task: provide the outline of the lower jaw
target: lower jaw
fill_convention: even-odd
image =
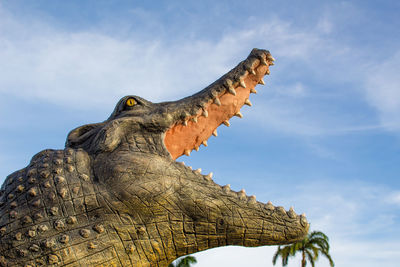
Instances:
[[[250,231],[245,228],[233,228],[228,226],[226,229],[209,229],[203,233],[190,234],[186,234],[187,246],[187,252],[188,254],[212,248],[230,245],[248,247],[256,247],[270,245],[282,245],[296,242],[302,240],[308,231],[308,227],[304,228],[305,229],[298,228],[292,231],[286,229],[283,231],[275,231],[278,229],[271,226],[271,229],[262,229]]]

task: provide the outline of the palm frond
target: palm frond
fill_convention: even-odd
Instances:
[[[312,267],[316,267],[315,266],[314,258],[311,252],[307,250],[305,252],[309,261],[310,262]]]
[[[272,261],[274,265],[275,265],[278,258],[281,257],[282,259],[282,266],[287,266],[290,257],[294,257],[297,252],[302,251],[306,254],[306,257],[313,267],[315,267],[315,261],[319,259],[320,253],[327,257],[330,263],[331,267],[334,267],[334,263],[329,253],[330,246],[329,245],[329,238],[323,233],[319,231],[314,231],[310,233],[302,240],[289,245],[283,247],[279,246],[278,249],[274,255]],[[307,259],[304,263],[307,264]]]
[[[190,267],[192,263],[197,263],[197,261],[195,257],[191,256],[187,256],[183,258],[179,260],[179,261],[176,265],[176,267]]]
[[[313,259],[318,259],[319,255],[319,249],[315,247],[313,247],[312,246],[311,251],[313,251]]]
[[[329,261],[331,267],[334,267],[334,263],[332,258],[331,258],[330,254],[325,251],[321,251],[321,252]]]
[[[327,240],[320,238],[313,238],[315,239],[310,239],[310,242],[308,243],[318,245],[318,246],[322,248],[321,249],[329,251],[329,244]]]
[[[272,260],[273,265],[275,265],[278,257],[280,256],[280,250],[281,250],[280,246],[279,246],[277,251],[275,253]]]
[[[309,239],[317,238],[321,238],[325,240],[329,241],[329,240],[328,236],[323,233],[324,232],[318,231],[314,231],[312,232],[308,235]]]

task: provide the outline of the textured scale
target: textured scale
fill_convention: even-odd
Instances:
[[[29,261],[32,266],[52,264],[73,266],[78,260],[82,263],[93,264],[93,259],[85,259],[83,251],[90,249],[94,252],[98,248],[99,258],[106,262],[117,261],[115,246],[100,235],[107,235],[104,229],[103,220],[99,214],[99,206],[97,198],[99,187],[92,181],[88,154],[82,150],[76,151],[72,149],[58,151],[54,150],[46,150],[39,153],[34,157],[28,167],[8,176],[1,190],[2,195],[0,200],[3,204],[0,209],[1,218],[0,223],[1,235],[0,250],[3,254],[6,250],[14,264],[22,266]],[[103,240],[94,246],[93,241],[100,238]],[[96,264],[104,264],[96,259]]]

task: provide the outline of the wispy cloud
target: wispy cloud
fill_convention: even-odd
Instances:
[[[325,180],[320,182],[315,181],[303,186],[286,187],[281,184],[277,186],[286,188],[285,193],[281,191],[271,198],[281,205],[289,205],[290,199],[296,199],[296,210],[306,210],[308,219],[311,223],[311,230],[321,230],[330,237],[331,253],[337,266],[361,266],[372,267],[384,262],[386,266],[397,266],[388,257],[399,257],[400,253],[397,248],[400,244],[398,240],[400,233],[396,224],[398,217],[398,203],[388,204],[386,196],[394,194],[396,202],[398,193],[384,186],[352,181],[346,182],[341,181]],[[275,247],[266,247],[252,249],[236,247],[232,248],[219,248],[197,254],[199,262],[197,266],[215,266],[222,264],[233,266],[270,266]],[[317,266],[329,267],[328,261],[321,256]],[[291,260],[288,266],[299,266],[300,257]],[[379,242],[371,241],[377,236],[381,238]]]
[[[400,191],[395,191],[388,195],[384,198],[389,204],[394,204],[400,206]]]
[[[263,123],[280,131],[302,135],[341,134],[351,131],[358,131],[385,128],[396,128],[399,109],[397,86],[399,82],[393,70],[397,68],[399,55],[378,66],[374,76],[362,76],[363,68],[367,64],[348,64],[352,61],[360,62],[359,53],[354,53],[355,48],[349,47],[328,36],[335,24],[328,16],[322,16],[313,29],[301,29],[276,17],[266,19],[255,28],[245,27],[226,33],[217,40],[181,39],[178,35],[174,41],[155,36],[146,40],[139,32],[128,37],[108,34],[102,31],[90,30],[74,32],[53,28],[39,20],[22,22],[0,7],[2,15],[0,19],[0,60],[7,63],[0,66],[0,92],[14,95],[18,97],[38,99],[80,109],[87,109],[112,106],[119,97],[128,94],[137,94],[154,101],[175,99],[197,91],[205,86],[231,68],[236,62],[244,57],[252,47],[269,47],[278,60],[272,71],[270,90],[275,94],[267,95],[273,100],[263,99],[263,106],[267,106]],[[316,112],[309,104],[310,100],[319,99],[324,102],[324,92],[316,89],[314,80],[328,72],[336,78],[330,80],[343,84],[350,80],[349,76],[357,72],[356,79],[368,78],[366,92],[368,101],[380,114],[382,125],[373,119],[356,123],[353,118],[343,117],[334,119],[328,112],[334,107],[334,103],[328,103],[328,109],[320,107],[320,111]],[[327,94],[345,98],[345,89],[340,88]],[[151,25],[152,29],[164,27],[156,20]],[[135,10],[131,11],[142,14],[144,10]]]
[[[366,73],[366,97],[369,103],[379,111],[381,123],[385,125],[387,129],[396,131],[400,130],[400,78],[398,71],[400,68],[400,51],[399,51],[388,58],[377,63],[374,62],[373,65],[368,68],[368,73]]]

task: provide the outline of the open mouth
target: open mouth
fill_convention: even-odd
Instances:
[[[263,77],[270,74],[269,66],[274,65],[274,59],[266,50],[253,50],[249,57],[235,68],[205,89],[190,97],[182,100],[191,103],[191,107],[187,107],[180,117],[166,132],[164,142],[165,146],[174,160],[183,155],[189,156],[192,150],[198,151],[201,145],[206,146],[208,138],[212,135],[217,136],[217,128],[222,125],[229,126],[229,119],[235,116],[242,118],[240,110],[242,106],[246,105],[251,106],[249,98],[252,93],[257,93],[255,88],[258,84],[265,85]],[[285,225],[297,225],[293,231],[284,231],[285,241],[278,237],[272,237],[271,241],[266,242],[265,244],[288,243],[301,239],[307,232],[309,227],[305,214],[297,215],[292,206],[287,212],[282,206],[274,207],[270,201],[266,204],[256,201],[256,196],[247,196],[244,189],[238,192],[232,191],[229,184],[224,186],[216,185],[220,187],[225,194],[246,202],[251,206],[258,205],[268,214],[272,216],[282,218]],[[205,180],[212,181],[212,173],[203,176]],[[192,170],[201,176],[201,169]]]
[[[252,105],[249,99],[250,93],[256,93],[255,86],[258,84],[265,84],[263,79],[264,75],[269,75],[269,66],[273,65],[274,59],[269,53],[264,58],[263,56],[250,58],[243,65],[242,70],[235,73],[229,73],[221,78],[222,82],[220,86],[210,90],[205,89],[198,94],[204,93],[209,94],[202,97],[204,100],[195,107],[194,115],[189,114],[183,114],[181,120],[177,122],[166,132],[164,142],[167,149],[174,160],[183,155],[189,156],[193,148],[198,152],[200,145],[207,146],[207,139],[212,135],[217,136],[217,128],[221,125],[230,126],[229,119],[235,116],[242,117],[240,110],[243,105]]]

